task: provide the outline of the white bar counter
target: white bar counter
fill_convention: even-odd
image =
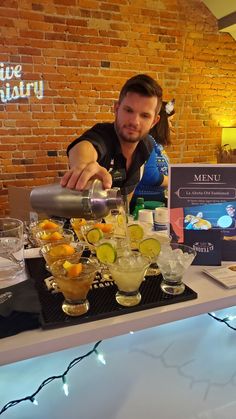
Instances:
[[[0,365],[7,364],[66,349],[125,334],[131,331],[136,331],[148,328],[213,311],[218,310],[236,305],[236,288],[232,289],[227,289],[223,287],[202,272],[204,266],[191,266],[185,275],[184,282],[198,294],[198,298],[188,301],[145,310],[108,318],[101,320],[70,326],[47,330],[38,329],[30,331],[22,332],[13,336],[1,339],[0,344]]]

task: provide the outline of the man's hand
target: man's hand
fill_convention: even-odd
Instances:
[[[72,189],[80,190],[84,190],[89,180],[97,178],[101,180],[103,185],[104,189],[108,189],[112,187],[112,178],[109,172],[105,168],[101,166],[96,162],[92,162],[85,164],[81,164],[78,166],[72,168],[67,172],[65,174],[62,178],[60,183],[62,187],[66,187]]]

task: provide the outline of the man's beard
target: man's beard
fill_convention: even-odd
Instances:
[[[144,139],[147,135],[148,133],[142,136],[139,136],[141,135],[135,137],[127,135],[124,134],[122,129],[115,123],[115,129],[118,136],[121,141],[123,142],[132,144],[137,143]]]

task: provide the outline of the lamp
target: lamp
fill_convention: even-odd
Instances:
[[[222,146],[226,144],[228,144],[232,150],[233,149],[236,148],[236,127],[225,127],[223,128],[222,129],[222,143],[221,141]]]

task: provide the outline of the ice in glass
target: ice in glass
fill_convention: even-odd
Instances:
[[[133,252],[126,256],[118,257],[114,263],[109,264],[109,269],[111,273],[112,277],[118,288],[116,295],[116,300],[120,305],[127,306],[133,306],[138,304],[141,300],[141,295],[139,291],[139,288],[144,277],[147,268],[149,264],[148,258],[138,253]]]
[[[177,243],[173,243],[161,250],[157,258],[157,263],[159,267],[163,277],[161,284],[162,291],[168,294],[174,295],[183,293],[185,289],[185,285],[182,280],[184,274],[193,261],[196,255],[196,251],[192,247],[182,244]]]

